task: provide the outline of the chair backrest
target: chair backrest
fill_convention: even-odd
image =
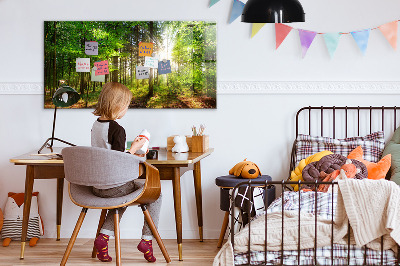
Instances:
[[[104,186],[116,186],[120,185],[139,177],[139,163],[145,160],[140,157],[135,156],[123,152],[94,147],[75,146],[62,149],[62,153],[64,164],[65,179],[72,183],[80,185],[101,187]]]

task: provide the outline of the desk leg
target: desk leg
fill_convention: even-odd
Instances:
[[[202,200],[201,179],[201,174],[200,161],[196,163],[195,162],[193,172],[194,180],[195,194],[196,200],[197,214],[198,220],[199,232],[200,242],[203,242],[203,226],[202,205]]]
[[[57,241],[60,241],[60,234],[61,224],[62,212],[63,194],[64,182],[64,178],[58,178],[57,181],[57,215],[56,213],[57,219]]]
[[[26,242],[29,218],[31,203],[33,186],[34,182],[34,166],[30,165],[27,165],[26,171],[25,190],[24,199],[23,220],[22,224],[21,241],[21,250],[20,259],[24,259],[24,254]]]
[[[174,176],[172,181],[173,183],[174,207],[175,211],[176,228],[177,234],[178,251],[179,255],[179,261],[182,261],[182,222],[181,201],[181,196],[180,175],[180,169],[179,167],[175,167],[173,168]]]

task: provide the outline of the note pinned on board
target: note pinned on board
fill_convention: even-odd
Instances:
[[[154,68],[158,68],[158,59],[154,57],[145,56],[147,57],[145,57],[145,61],[144,65],[145,67]]]
[[[93,67],[91,71],[91,81],[94,82],[105,82],[105,75],[96,75],[95,72],[97,69],[97,67]]]
[[[136,66],[136,79],[148,79],[150,76],[150,68],[141,66]]]
[[[76,72],[90,72],[90,58],[76,58]]]
[[[171,69],[170,60],[165,60],[165,59],[163,60],[158,62],[158,73],[159,75],[171,73],[172,72]]]
[[[96,66],[97,68],[95,72],[96,77],[98,75],[102,75],[109,74],[109,72],[108,61],[106,60],[98,62],[96,62],[94,64],[95,68]]]
[[[95,41],[87,41],[89,42],[85,42],[85,54],[88,55],[98,55],[98,43]]]
[[[154,44],[153,43],[149,43],[141,42],[139,44],[139,56],[151,56],[153,52],[153,48]]]

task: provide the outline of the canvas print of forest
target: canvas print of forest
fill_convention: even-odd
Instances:
[[[119,82],[127,86],[133,92],[133,98],[129,108],[216,108],[216,23],[204,21],[44,21],[44,108],[54,108],[52,97],[56,89],[65,84],[75,89],[81,96],[80,101],[70,108],[92,108],[96,105],[98,97],[104,83],[109,82]]]

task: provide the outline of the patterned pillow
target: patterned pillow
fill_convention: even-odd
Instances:
[[[354,137],[342,139],[335,139],[327,137],[312,136],[308,135],[299,134],[296,140],[295,155],[295,164],[297,165],[303,159],[318,152],[325,150],[328,150],[334,153],[343,155],[347,157],[348,154],[358,146],[361,146],[364,152],[364,159],[371,162],[377,162],[380,160],[384,147],[384,135],[383,131],[379,131],[370,134],[363,137]]]

